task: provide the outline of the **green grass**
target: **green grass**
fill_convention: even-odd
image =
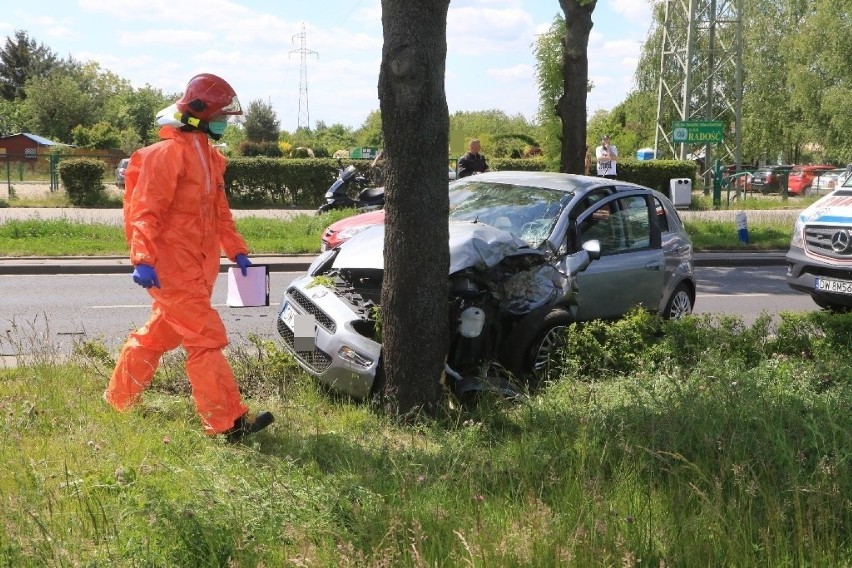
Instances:
[[[763,318],[749,328],[736,319],[691,318],[668,324],[639,312],[617,323],[571,327],[558,381],[516,404],[484,395],[475,406],[462,407],[447,399],[442,415],[403,425],[365,403],[353,403],[325,393],[272,344],[255,341],[228,354],[250,406],[275,411],[277,423],[238,446],[204,436],[188,395],[180,356],[167,357],[143,404],[126,414],[116,413],[100,399],[113,358],[95,343],[81,344],[74,359],[60,364],[27,344],[33,365],[0,371],[0,499],[4,504],[0,557],[1,566],[555,566],[849,566],[852,561],[852,342],[852,316],[786,315],[775,329]]]
[[[122,227],[113,225],[85,223],[80,221],[67,219],[43,220],[37,219],[9,220],[0,224],[0,256],[51,256],[126,255],[128,252]],[[237,227],[247,241],[252,254],[276,253],[285,254],[315,253],[319,251],[321,234],[327,225],[352,214],[353,210],[337,210],[321,216],[309,215],[299,215],[290,220],[281,220],[253,217],[237,220]]]
[[[787,210],[803,210],[823,196],[807,196],[803,197],[789,196],[785,202],[779,194],[772,194],[766,195],[751,193],[741,195],[741,199],[736,199],[733,190],[730,194],[730,202],[725,191],[721,194],[721,210],[772,210],[776,209]],[[690,210],[703,211],[709,211],[714,209],[712,195],[705,195],[699,191],[693,191]]]
[[[684,221],[684,225],[696,251],[723,250],[787,250],[790,243],[794,222],[788,215],[777,219],[769,219],[749,223],[749,244],[745,245],[739,242],[736,221],[720,221],[706,220]]]

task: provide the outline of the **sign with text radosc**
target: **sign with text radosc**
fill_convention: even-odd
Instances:
[[[722,121],[674,121],[672,130],[673,142],[678,143],[719,143],[723,142],[724,136],[724,126]]]

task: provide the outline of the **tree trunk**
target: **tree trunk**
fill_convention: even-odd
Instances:
[[[566,33],[563,42],[563,69],[564,91],[557,104],[556,112],[562,123],[562,146],[560,168],[564,173],[584,174],[584,161],[586,146],[588,68],[588,39],[593,24],[591,17],[597,1],[571,0],[560,0],[560,5],[565,15]]]
[[[449,269],[447,168],[449,119],[444,84],[446,53],[446,25],[449,0],[382,0],[382,20],[384,41],[378,88],[386,159],[384,273],[381,297],[381,310],[385,400],[397,406],[396,411],[403,415],[422,410],[431,411],[441,394],[440,379],[447,351],[448,331],[448,273]]]

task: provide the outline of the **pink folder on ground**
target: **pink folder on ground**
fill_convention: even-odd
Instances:
[[[268,265],[252,265],[247,268],[247,275],[243,276],[240,268],[235,266],[229,268],[228,275],[226,304],[230,307],[254,307],[269,306],[269,280]]]

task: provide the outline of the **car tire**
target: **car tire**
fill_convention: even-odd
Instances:
[[[686,283],[681,282],[675,289],[668,301],[662,314],[663,319],[679,319],[692,313],[694,306],[694,300],[689,288]]]
[[[838,314],[847,313],[852,309],[848,306],[841,304],[834,303],[824,299],[823,297],[815,295],[811,295],[811,297],[816,304],[821,308]]]
[[[560,309],[552,309],[548,311],[534,312],[528,315],[515,326],[504,341],[501,356],[501,364],[518,378],[525,379],[528,387],[535,388],[548,378],[548,371],[550,359],[558,350],[564,340],[565,328],[575,321],[567,311]]]

